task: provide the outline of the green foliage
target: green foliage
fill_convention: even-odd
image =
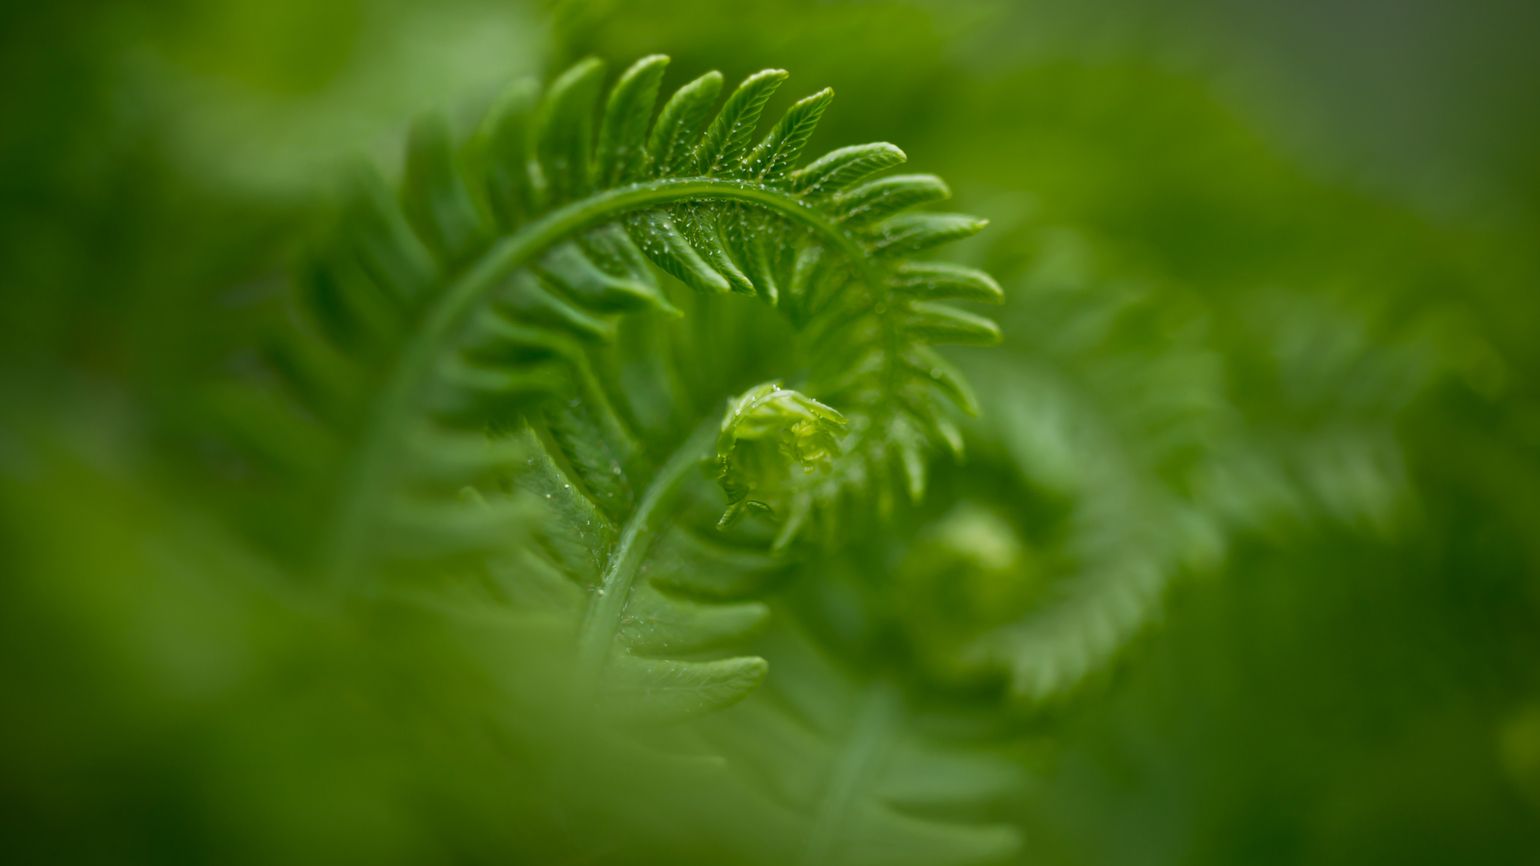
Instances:
[[[775,627],[761,644],[763,654],[775,660],[775,673],[762,691],[707,724],[704,735],[739,765],[752,791],[755,828],[741,834],[756,841],[753,852],[738,856],[750,863],[851,864],[1005,863],[1024,848],[1010,811],[1026,779],[1011,739],[979,726],[983,714],[929,703],[924,696],[907,690],[894,671],[874,677],[856,667],[829,659],[823,645],[791,610],[777,609]]]
[[[1000,408],[983,420],[974,445],[998,460],[989,467],[1015,482],[985,498],[998,511],[1025,500],[1044,510],[1034,526],[1009,529],[1031,552],[1037,565],[1036,587],[1015,567],[986,580],[1014,585],[986,616],[969,616],[963,622],[993,622],[951,651],[945,665],[975,674],[1003,670],[1012,691],[1026,704],[1061,695],[1106,664],[1159,613],[1169,586],[1182,574],[1215,574],[1232,546],[1254,534],[1297,540],[1310,528],[1337,523],[1385,536],[1401,522],[1408,494],[1403,455],[1387,419],[1447,369],[1448,359],[1429,333],[1375,333],[1371,316],[1329,301],[1261,294],[1249,320],[1216,329],[1211,322],[1223,314],[1188,293],[1161,291],[1095,261],[1089,241],[1061,231],[1045,233],[1006,322],[1021,336],[1007,377],[977,370],[983,399]],[[1220,343],[1221,336],[1255,341],[1305,402],[1331,405],[1329,424],[1288,425],[1275,418],[1251,416],[1235,385],[1250,375]]]
[[[653,267],[705,295],[742,294],[773,308],[790,323],[798,348],[778,372],[846,414],[853,436],[820,502],[853,487],[887,502],[897,474],[912,497],[922,493],[924,454],[937,443],[958,442],[944,404],[973,405],[962,382],[930,349],[935,343],[997,340],[994,324],[937,300],[975,298],[987,279],[968,271],[914,263],[913,254],[980,229],[981,220],[904,212],[946,192],[934,178],[868,179],[904,156],[887,144],[845,148],[795,168],[832,91],[798,102],[756,143],[754,134],[767,101],[787,75],[775,69],[748,77],[710,117],[722,78],[713,72],[680,87],[649,124],[667,59],[651,55],[626,70],[600,106],[603,64],[587,60],[557,78],[543,97],[521,84],[500,101],[459,149],[442,121],[419,124],[412,134],[399,205],[369,182],[294,295],[295,331],[281,342],[272,367],[287,396],[258,402],[259,420],[237,412],[234,427],[255,432],[285,471],[285,539],[315,530],[310,545],[323,572],[346,577],[399,554],[364,540],[381,536],[403,544],[415,558],[467,554],[490,546],[518,505],[490,494],[469,504],[459,493],[511,472],[520,450],[479,435],[488,425],[510,427],[535,414],[557,458],[611,518],[626,512],[632,494],[615,483],[624,470],[643,463],[647,448],[627,428],[630,396],[615,388],[616,371],[597,368],[594,348],[614,341],[618,317],[646,310],[677,314]],[[812,510],[805,498],[787,520],[786,542]],[[667,414],[689,426],[695,408],[680,405]]]
[[[15,131],[0,137],[0,243],[7,294],[0,392],[15,419],[0,432],[0,794],[15,820],[9,850],[35,862],[792,864],[1518,863],[1535,850],[1537,497],[1534,293],[1533,129],[1470,81],[1520,78],[1495,37],[1470,55],[1473,12],[1414,8],[1367,45],[1350,13],[1264,3],[1243,21],[1214,5],[785,0],[774,5],[652,0],[299,6],[220,0],[189,10],[16,11],[1,29]],[[355,172],[337,202],[310,202],[340,153],[379,157],[404,136],[407,159]],[[781,63],[827,88],[792,99],[782,69],[672,80],[673,69],[745,71]],[[993,221],[936,213],[952,190]],[[1312,110],[1358,101],[1354,117],[1315,127]],[[900,173],[904,155],[886,136],[947,177]],[[631,58],[665,46],[612,77],[593,56]]]

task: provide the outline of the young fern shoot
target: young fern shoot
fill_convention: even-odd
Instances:
[[[295,294],[295,329],[281,340],[275,366],[288,398],[253,401],[286,432],[272,464],[292,496],[281,504],[302,561],[342,587],[365,587],[403,557],[449,565],[529,556],[517,526],[542,526],[539,548],[551,570],[583,591],[567,608],[578,627],[581,663],[599,677],[633,667],[647,696],[672,690],[705,708],[730,703],[763,677],[763,661],[678,659],[726,643],[761,618],[755,608],[713,606],[737,596],[739,553],[712,554],[715,587],[674,560],[675,549],[711,550],[717,543],[677,523],[681,497],[722,436],[728,519],[767,505],[781,522],[777,548],[814,523],[834,526],[840,508],[885,506],[899,493],[920,496],[930,450],[960,447],[951,411],[974,408],[968,385],[931,347],[941,343],[991,343],[999,337],[994,323],[950,305],[954,301],[998,300],[998,286],[980,271],[917,260],[923,251],[980,230],[982,219],[908,211],[947,194],[938,178],[915,175],[873,179],[905,159],[899,148],[883,143],[842,148],[797,167],[832,90],[798,101],[762,136],[757,130],[766,105],[787,76],[781,69],[752,74],[712,113],[723,79],[714,71],[681,86],[653,116],[668,58],[655,55],[636,62],[605,92],[603,63],[585,60],[559,76],[544,93],[520,84],[496,104],[470,139],[457,145],[444,122],[427,121],[413,130],[398,200],[370,181]],[[670,318],[735,294],[754,299],[794,337],[769,366],[798,390],[773,390],[720,421],[733,389],[645,407],[657,395],[619,386],[610,358],[623,319],[659,336]],[[662,414],[672,420],[666,439],[638,428],[635,418]],[[662,636],[638,617],[674,623]],[[530,520],[530,502],[558,516]],[[694,290],[698,303],[675,296],[679,284]],[[693,584],[689,599],[662,588]]]
[[[797,391],[782,388],[778,381],[756,386],[733,400],[722,422],[716,450],[718,480],[729,499],[718,526],[728,527],[750,510],[772,515],[790,509],[802,515],[809,510],[806,499],[815,493],[811,482],[828,473],[841,448],[841,437],[848,422],[838,411]],[[797,528],[797,523],[785,522],[773,546],[783,548]]]

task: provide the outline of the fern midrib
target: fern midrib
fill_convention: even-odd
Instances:
[[[894,686],[885,680],[879,679],[870,686],[846,735],[846,744],[832,766],[828,782],[814,812],[813,823],[800,866],[826,866],[835,852],[836,837],[863,785],[870,777],[892,731],[897,723],[900,710],[899,696]]]
[[[363,428],[363,440],[344,476],[336,519],[324,545],[323,570],[339,581],[354,580],[369,507],[380,499],[383,469],[394,458],[392,443],[441,349],[498,284],[546,249],[578,233],[630,212],[692,200],[727,200],[759,205],[808,227],[838,246],[877,295],[879,303],[887,304],[885,283],[876,277],[864,247],[837,223],[790,194],[768,186],[724,179],[695,177],[651,180],[609,190],[566,204],[525,225],[487,250],[422,314],[422,325],[412,336],[385,377],[384,385]]]
[[[690,472],[706,459],[719,427],[719,419],[709,416],[704,418],[659,468],[623,525],[620,536],[608,556],[594,599],[585,613],[579,634],[579,676],[590,683],[597,680],[608,657],[642,563],[658,534],[658,521],[667,514]]]

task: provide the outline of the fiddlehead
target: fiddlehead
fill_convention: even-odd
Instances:
[[[360,197],[294,295],[296,329],[281,340],[274,367],[289,399],[250,401],[287,431],[285,514],[315,569],[350,586],[408,554],[416,562],[474,562],[515,554],[533,571],[511,528],[538,525],[540,561],[580,591],[563,602],[578,626],[581,664],[596,675],[625,666],[652,668],[643,681],[674,684],[704,707],[735,700],[762,676],[763,662],[676,660],[673,668],[654,657],[701,644],[693,629],[726,643],[760,618],[752,608],[681,614],[686,598],[648,595],[668,584],[673,546],[711,550],[721,542],[666,539],[695,533],[681,513],[730,397],[745,386],[712,337],[669,324],[684,311],[697,329],[707,316],[746,319],[745,334],[768,316],[786,339],[741,368],[767,372],[821,407],[816,432],[789,455],[795,462],[816,455],[822,471],[781,498],[779,547],[811,524],[833,524],[840,509],[922,493],[928,452],[961,446],[947,406],[974,407],[967,385],[931,347],[946,342],[988,343],[999,336],[994,324],[948,303],[998,299],[998,287],[980,271],[918,260],[916,254],[981,228],[977,218],[910,211],[947,193],[933,176],[874,177],[905,158],[888,143],[841,148],[798,168],[803,150],[833,94],[828,89],[793,104],[762,137],[756,130],[767,103],[787,74],[773,69],[750,76],[712,113],[723,79],[711,72],[680,87],[652,117],[667,60],[653,55],[631,66],[605,94],[603,64],[586,60],[559,76],[544,93],[517,86],[491,110],[472,137],[458,144],[443,122],[421,123],[412,134],[398,202],[376,184]],[[774,449],[745,474],[743,460],[728,460],[728,481],[763,487]],[[682,625],[668,640],[630,627],[640,609]],[[748,491],[732,487],[728,511],[747,509]],[[650,362],[659,376],[636,376]]]

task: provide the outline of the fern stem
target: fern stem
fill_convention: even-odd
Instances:
[[[814,816],[814,821],[800,866],[821,866],[834,861],[834,843],[851,806],[856,801],[861,788],[875,768],[891,731],[897,722],[900,709],[899,696],[893,685],[880,678],[870,687],[855,715],[845,747],[837,757]]]
[[[410,339],[387,376],[342,489],[336,520],[328,537],[322,561],[323,572],[340,582],[352,582],[357,576],[358,561],[367,539],[369,509],[378,503],[384,489],[383,476],[395,457],[392,440],[415,401],[435,358],[495,287],[545,250],[571,236],[629,212],[686,201],[723,200],[758,205],[812,229],[837,244],[877,292],[883,283],[873,278],[864,247],[837,223],[791,196],[769,187],[732,180],[705,178],[676,178],[647,181],[606,191],[567,204],[531,222],[492,246],[422,313],[422,327]]]
[[[584,680],[593,681],[601,673],[640,567],[657,532],[660,520],[667,514],[675,495],[693,470],[707,458],[720,426],[719,418],[708,415],[664,463],[652,480],[623,528],[619,539],[608,559],[593,601],[586,612],[579,637],[579,671]]]

